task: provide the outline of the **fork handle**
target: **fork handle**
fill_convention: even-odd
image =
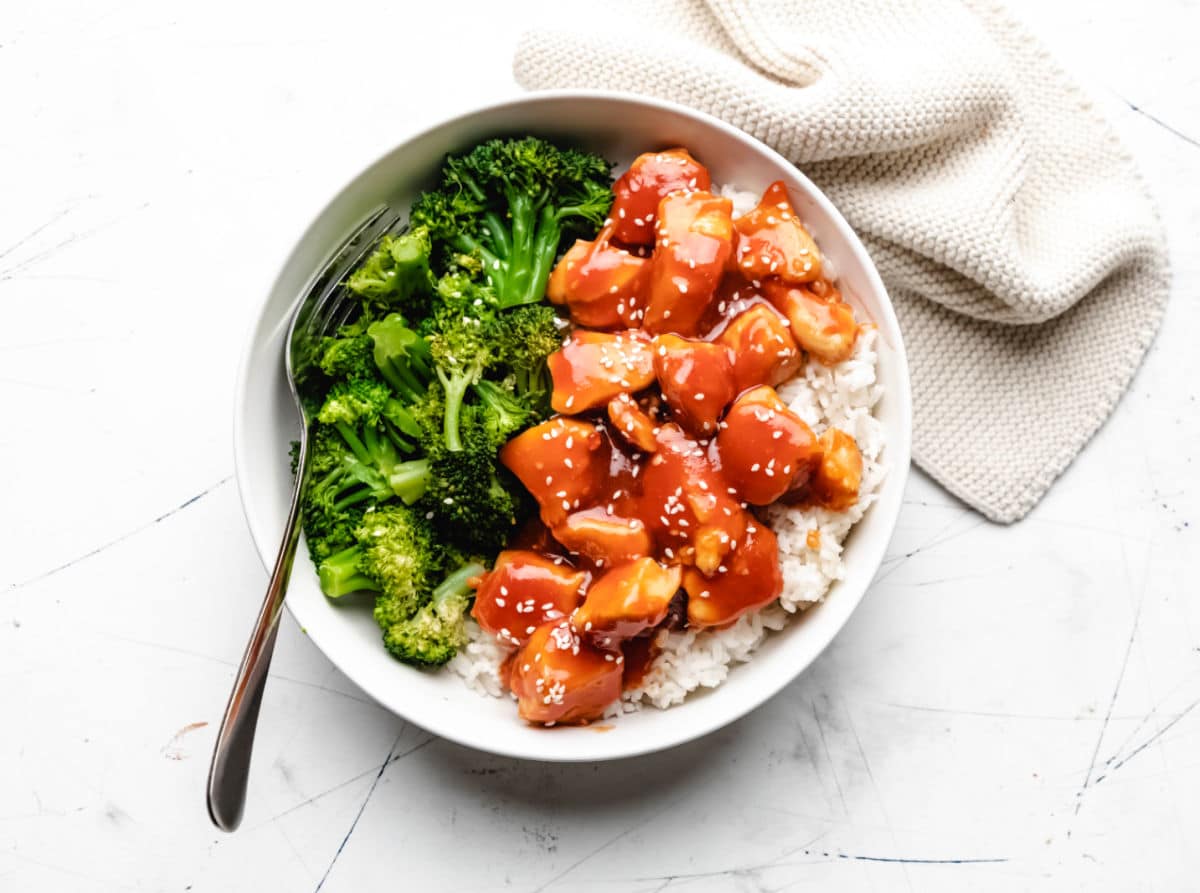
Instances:
[[[307,438],[302,436],[297,475],[283,536],[260,612],[243,656],[216,740],[207,783],[207,807],[212,822],[222,830],[231,832],[237,828],[242,818],[257,720],[276,639],[280,617],[299,537],[300,496],[303,490],[307,469],[306,454]]]

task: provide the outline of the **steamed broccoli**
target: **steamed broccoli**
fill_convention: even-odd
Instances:
[[[317,569],[322,590],[327,596],[336,598],[355,591],[377,592],[376,615],[381,625],[407,617],[416,611],[440,577],[443,556],[431,525],[417,513],[403,506],[389,505],[366,512],[353,533],[355,544],[323,560]]]
[[[438,188],[419,197],[409,218],[458,253],[476,257],[488,282],[494,287],[501,309],[541,301],[552,265],[566,236],[591,236],[604,220],[612,203],[610,164],[599,156],[563,148],[538,138],[496,139],[480,144],[464,155],[447,157]]]
[[[400,236],[385,236],[375,250],[349,278],[346,284],[351,291],[363,298],[364,304],[388,310],[401,309],[412,318],[419,318],[427,312],[429,295],[433,282],[430,266],[431,242],[429,231],[425,227],[417,226]]]
[[[479,380],[484,371],[497,362],[494,318],[490,313],[469,315],[448,305],[435,313],[439,327],[430,337],[431,354],[436,366],[436,374],[441,385],[445,407],[443,422],[444,443],[447,449],[455,452],[463,449],[460,419],[463,403],[469,388]]]
[[[435,588],[429,601],[410,617],[397,621],[385,623],[381,617],[377,602],[376,617],[384,631],[383,639],[386,648],[396,657],[408,663],[423,666],[439,666],[448,662],[467,641],[465,618],[471,602],[471,579],[486,572],[482,564],[468,563],[449,575]]]
[[[423,397],[433,376],[429,342],[408,327],[402,314],[393,313],[369,325],[366,335],[374,367],[393,390],[407,402],[416,402]]]
[[[371,485],[376,499],[384,499],[392,493],[410,505],[422,496],[428,475],[428,464],[421,459],[403,460],[402,455],[410,455],[416,450],[415,441],[421,430],[410,413],[392,397],[386,385],[365,378],[334,384],[317,416],[318,431],[332,428],[340,437],[344,454],[340,464],[353,468],[358,478]]]
[[[366,506],[392,496],[387,483],[377,471],[361,463],[348,449],[340,434],[333,427],[316,425],[309,443],[309,478],[303,494],[302,508],[307,544],[315,564],[355,542],[353,533],[359,524]]]
[[[485,427],[489,412],[480,405],[463,406],[461,433],[463,437],[462,450],[451,450],[439,441],[431,442],[429,454],[430,472],[424,496],[417,507],[433,515],[439,530],[445,540],[491,551],[501,548],[524,513],[520,486],[507,478],[507,474],[496,462],[497,445]]]
[[[319,368],[333,380],[373,377],[374,370],[371,339],[364,333],[344,330],[338,336],[322,338],[322,350],[319,361]]]
[[[456,552],[439,546],[432,527],[418,514],[397,505],[367,511],[354,533],[356,544],[328,557],[319,566],[320,585],[327,596],[336,598],[355,591],[375,592],[374,618],[383,631],[385,647],[401,660],[420,665],[439,665],[448,661],[465,642],[465,615],[470,603],[469,580],[485,572],[481,563],[465,563]],[[452,564],[454,571],[442,578]]]
[[[537,391],[522,393],[517,393],[500,383],[485,379],[476,382],[473,388],[480,399],[482,423],[493,450],[497,450],[518,432],[540,420],[540,409],[537,405],[542,393]]]
[[[536,394],[535,400],[540,412],[549,415],[549,398],[552,387],[546,361],[549,356],[561,347],[563,335],[561,323],[553,308],[546,304],[519,306],[503,313],[498,320],[497,350],[500,359],[512,372],[517,393],[523,395]]]
[[[405,662],[427,666],[445,664],[465,641],[465,614],[470,602],[469,580],[484,570],[470,556],[502,549],[522,516],[533,509],[526,491],[497,461],[497,451],[513,435],[548,416],[551,385],[545,360],[560,344],[563,324],[553,308],[540,302],[551,266],[567,237],[592,237],[611,206],[609,165],[602,159],[535,139],[493,140],[446,162],[439,188],[420,197],[410,216],[412,227],[404,236],[387,236],[346,281],[346,289],[358,297],[358,314],[331,336],[296,345],[293,364],[312,423],[307,483],[302,498],[304,528],[323,591],[333,599],[357,590],[375,594],[375,614],[389,652]]]

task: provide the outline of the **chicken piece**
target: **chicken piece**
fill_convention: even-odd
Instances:
[[[546,724],[585,722],[602,717],[606,707],[620,697],[624,662],[619,652],[600,649],[582,638],[572,627],[567,619],[540,625],[513,658],[509,678],[509,688],[517,698],[519,715],[528,722]]]
[[[770,504],[797,487],[804,485],[822,460],[821,446],[808,425],[782,402],[772,387],[760,386],[742,394],[731,407],[710,450],[723,476],[738,492],[744,501],[757,505]]]
[[[653,356],[654,370],[664,398],[675,418],[685,429],[698,436],[706,436],[715,432],[721,415],[736,393],[728,349],[722,344],[690,340],[674,335],[658,335],[653,342]]]
[[[574,510],[592,505],[603,489],[608,476],[611,453],[610,443],[593,424],[584,421],[559,417],[535,426],[512,439],[500,450],[499,457],[502,463],[514,473],[539,504],[543,523],[552,528],[558,525]]]
[[[681,570],[678,566],[665,566],[648,557],[626,563],[607,571],[588,590],[585,599],[572,616],[572,623],[576,630],[591,638],[597,644],[606,647],[615,645],[617,640],[634,636],[645,630],[659,625],[666,618],[669,606],[680,586]]]
[[[777,180],[767,188],[758,206],[747,214],[734,220],[737,246],[729,264],[748,279],[765,279],[770,276],[778,276],[784,283],[795,284],[809,282],[821,278],[822,264],[819,249],[796,215],[783,182]]]
[[[593,242],[577,240],[554,269],[548,281],[546,295],[552,303],[568,306],[572,319],[578,324],[599,329],[627,328],[636,325],[644,313],[648,285],[649,261],[608,243],[606,230]]]
[[[661,427],[657,436],[658,450],[645,466],[639,515],[645,519],[666,560],[672,563],[693,563],[707,572],[714,571],[742,533],[748,517],[698,443],[673,422]]]
[[[859,332],[852,308],[841,299],[840,291],[826,284],[821,296],[815,287],[793,286],[774,280],[769,280],[762,283],[764,295],[789,321],[790,332],[797,343],[820,362],[830,365],[844,361],[851,355]]]
[[[610,566],[650,554],[653,548],[653,541],[643,521],[637,518],[628,518],[610,514],[607,508],[597,506],[572,513],[554,529],[554,535],[561,544],[571,551],[580,554],[593,561],[600,567]]]
[[[653,452],[658,448],[654,436],[655,423],[626,392],[609,401],[607,413],[614,430],[630,444],[643,452]]]
[[[695,568],[684,568],[682,583],[688,595],[687,608],[688,625],[692,627],[726,626],[743,614],[768,604],[779,596],[783,587],[782,573],[779,565],[777,540],[772,530],[761,522],[752,519],[747,525],[743,539],[715,572],[707,575]]]
[[[651,263],[648,304],[642,327],[656,333],[672,332],[685,335],[695,335],[715,293],[732,249],[733,230],[731,200],[704,192],[672,194],[663,199],[659,206],[655,250]]]
[[[814,501],[834,511],[845,511],[857,502],[862,475],[862,456],[855,440],[848,434],[836,428],[827,428],[817,441],[822,452],[820,461],[810,481],[810,493]]]
[[[650,349],[650,336],[637,330],[610,333],[576,330],[561,349],[551,354],[547,361],[553,381],[552,406],[556,412],[575,414],[603,405],[622,392],[635,392],[648,386],[654,379],[652,355]]]
[[[733,381],[735,394],[760,385],[776,385],[793,377],[802,364],[803,356],[789,331],[787,321],[767,303],[755,303],[748,309],[736,316],[721,333],[717,341],[727,347],[731,356]]]
[[[506,550],[497,556],[492,570],[480,578],[471,613],[482,629],[495,636],[504,644],[522,645],[538,626],[570,615],[579,604],[588,581],[588,574],[534,552],[522,550]]]
[[[676,190],[707,190],[711,187],[710,173],[683,148],[646,153],[635,159],[628,171],[617,180],[613,187],[614,201],[610,215],[614,225],[614,238],[621,242],[636,245],[650,245],[654,243],[654,221],[662,198]]]

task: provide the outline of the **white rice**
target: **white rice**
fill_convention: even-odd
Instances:
[[[605,715],[638,710],[646,703],[664,709],[681,702],[696,688],[714,688],[724,681],[734,663],[746,662],[769,633],[783,628],[793,614],[823,600],[832,583],[845,577],[841,546],[852,527],[875,500],[886,471],[882,458],[884,439],[883,425],[872,413],[884,389],[877,379],[876,329],[866,325],[858,338],[853,356],[832,368],[810,359],[795,377],[777,388],[781,397],[818,435],[828,427],[837,427],[854,437],[863,456],[863,474],[858,502],[845,513],[817,507],[797,508],[777,505],[767,508],[766,517],[777,536],[784,591],[776,602],[743,616],[728,628],[717,630],[659,631],[659,651],[638,687],[627,690]],[[502,697],[506,691],[499,670],[509,650],[469,620],[469,642],[448,665],[470,687],[485,696]],[[725,187],[720,193],[732,199],[736,216],[757,205],[756,194]],[[809,548],[809,532],[817,530],[819,548]]]

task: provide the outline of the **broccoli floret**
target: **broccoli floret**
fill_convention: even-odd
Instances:
[[[489,314],[473,315],[448,305],[436,311],[437,330],[430,338],[431,354],[435,364],[437,377],[441,385],[444,404],[443,428],[445,447],[453,452],[464,449],[460,421],[463,403],[469,388],[479,380],[484,371],[497,362],[494,318]]]
[[[481,421],[493,450],[498,450],[510,438],[528,426],[539,421],[541,416],[538,404],[541,395],[539,391],[522,394],[515,393],[503,384],[484,379],[475,383],[474,390],[480,399]]]
[[[440,666],[448,662],[467,641],[465,619],[471,600],[471,580],[486,572],[482,564],[471,562],[457,569],[435,588],[429,601],[410,617],[389,624],[383,621],[377,608],[376,617],[383,629],[383,640],[388,651],[401,660],[419,666]]]
[[[429,476],[428,463],[421,459],[402,460],[401,456],[413,454],[422,431],[413,416],[391,396],[387,386],[380,382],[361,379],[334,384],[318,416],[318,429],[333,429],[340,436],[343,453],[338,464],[369,487],[377,501],[394,494],[410,505],[422,497]]]
[[[422,317],[428,310],[428,297],[433,285],[433,279],[430,269],[430,256],[432,245],[428,229],[419,225],[400,236],[385,236],[371,255],[348,279],[347,286],[351,291],[363,298],[366,305],[385,309],[401,309],[414,319]]]
[[[374,378],[374,365],[372,359],[372,341],[367,335],[359,333],[322,338],[322,350],[319,362],[319,366],[326,375],[333,379]]]
[[[546,361],[549,356],[561,347],[564,325],[551,306],[544,304],[520,306],[501,314],[498,320],[497,351],[500,360],[512,371],[517,394],[537,394],[539,411],[545,416],[549,414],[549,398],[552,386]]]
[[[401,314],[390,314],[382,319],[370,324],[367,331],[374,366],[396,393],[409,403],[416,402],[423,397],[433,376],[429,344],[427,340],[409,327]]]
[[[363,378],[336,382],[329,390],[317,418],[323,424],[335,425],[341,423],[356,425],[360,423],[376,424],[391,395],[387,387],[381,382]]]
[[[449,449],[439,441],[433,443],[429,454],[430,472],[426,490],[418,508],[432,514],[444,539],[487,551],[501,548],[524,513],[520,487],[502,475],[507,475],[496,463],[496,444],[489,435],[485,423],[486,411],[482,406],[470,405],[463,408],[462,424],[463,448],[457,451]]]
[[[483,276],[494,288],[501,308],[536,303],[542,298],[551,268],[565,237],[594,235],[608,213],[612,201],[610,164],[598,156],[560,147],[541,139],[529,137],[518,139],[494,139],[481,144],[464,155],[447,157],[439,187],[420,196],[411,213],[412,222],[427,227],[435,238],[450,245],[456,253],[473,256],[481,263]]]
[[[316,424],[309,440],[309,477],[302,499],[302,514],[308,549],[315,564],[354,543],[354,534],[366,507],[392,495],[387,482],[376,470],[362,463],[349,449],[336,428]]]
[[[442,558],[431,524],[411,509],[394,504],[367,511],[353,532],[355,544],[334,554],[319,564],[318,572],[322,590],[327,596],[336,598],[355,591],[376,591],[376,613],[381,625],[406,618],[416,611],[436,583],[441,571]]]

